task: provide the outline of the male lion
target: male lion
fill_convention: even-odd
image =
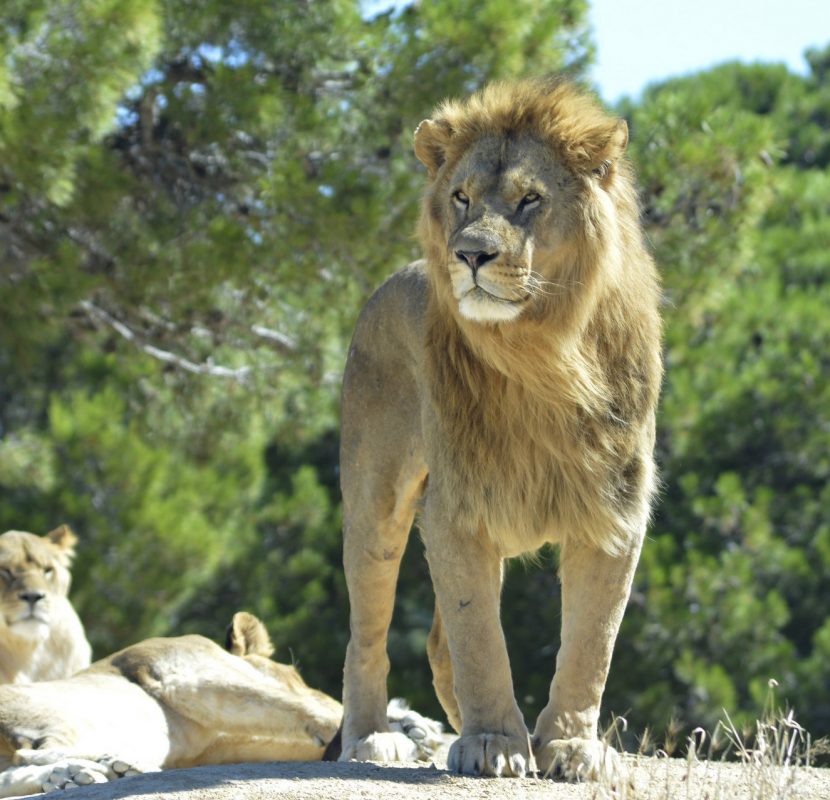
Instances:
[[[0,683],[24,683],[65,677],[91,664],[91,649],[78,616],[67,597],[71,579],[69,569],[77,539],[68,526],[62,525],[44,536],[18,531],[8,531],[0,535]]]
[[[273,646],[260,620],[245,612],[236,613],[228,630],[227,651],[200,635],[150,639],[117,652],[69,678],[22,686],[0,686],[0,798],[106,781],[120,776],[169,768],[248,761],[320,760],[340,725],[343,707],[336,700],[306,685],[295,668],[272,661]],[[428,758],[440,743],[440,726],[393,702],[388,708],[389,720],[408,744],[407,758]]]
[[[658,276],[643,243],[631,171],[622,154],[628,139],[625,122],[608,117],[590,98],[566,82],[541,80],[492,85],[464,102],[446,102],[415,131],[414,150],[429,174],[419,231],[426,258],[393,275],[368,302],[357,323],[343,381],[341,466],[344,507],[344,563],[351,604],[351,637],[345,661],[343,759],[392,759],[396,737],[385,728],[387,641],[399,564],[418,503],[423,499],[421,527],[437,601],[428,650],[438,696],[459,737],[449,753],[449,768],[464,773],[522,776],[536,764],[544,772],[579,780],[616,767],[616,756],[597,741],[597,720],[611,655],[641,547],[655,481],[652,455],[661,366]],[[562,590],[561,644],[548,703],[537,720],[531,743],[516,701],[499,613],[503,559],[537,549],[546,542],[559,543]]]

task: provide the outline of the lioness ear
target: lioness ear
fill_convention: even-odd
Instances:
[[[243,656],[253,654],[268,657],[272,655],[275,649],[263,624],[258,618],[245,611],[235,613],[227,629],[225,647],[232,655]]]
[[[56,546],[65,551],[70,555],[74,555],[74,547],[78,541],[77,537],[68,525],[64,524],[46,534],[46,537]]]
[[[446,158],[445,149],[451,134],[451,128],[445,120],[434,120],[428,119],[421,122],[417,127],[414,134],[414,151],[416,156],[427,169],[430,177],[434,178]]]

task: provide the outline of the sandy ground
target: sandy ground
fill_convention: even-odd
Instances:
[[[734,800],[830,800],[830,769],[799,768],[794,771],[718,763],[688,764],[685,760],[626,757],[630,774],[628,783],[613,794],[595,784],[572,785],[535,778],[499,779],[461,777],[445,771],[446,747],[432,764],[377,765],[373,764],[315,762],[226,765],[168,771],[125,778],[112,783],[72,789],[71,800],[113,800],[117,798],[139,798],[143,800],[309,800],[367,800],[395,798],[421,800],[468,800],[474,798],[485,800],[611,800]]]

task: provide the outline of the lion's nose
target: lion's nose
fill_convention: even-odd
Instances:
[[[459,260],[466,262],[472,271],[474,275],[481,266],[497,257],[498,252],[489,252],[480,250],[476,251],[457,250],[456,255]]]
[[[41,600],[45,598],[45,593],[36,591],[26,591],[19,594],[19,599],[28,603],[32,608]]]

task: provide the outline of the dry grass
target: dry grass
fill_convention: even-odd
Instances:
[[[739,731],[727,712],[712,735],[698,727],[685,740],[685,756],[677,754],[680,731],[678,724],[670,724],[661,747],[655,749],[651,735],[647,729],[641,738],[639,752],[624,756],[626,775],[613,779],[606,778],[597,784],[593,796],[597,800],[752,800],[793,800],[815,796],[802,786],[816,757],[830,753],[827,740],[813,742],[809,734],[796,720],[792,710],[783,712],[776,707],[774,699],[775,681],[770,681],[770,691],[761,717],[750,730]],[[607,744],[619,748],[627,725],[624,718],[616,717],[603,737]]]

